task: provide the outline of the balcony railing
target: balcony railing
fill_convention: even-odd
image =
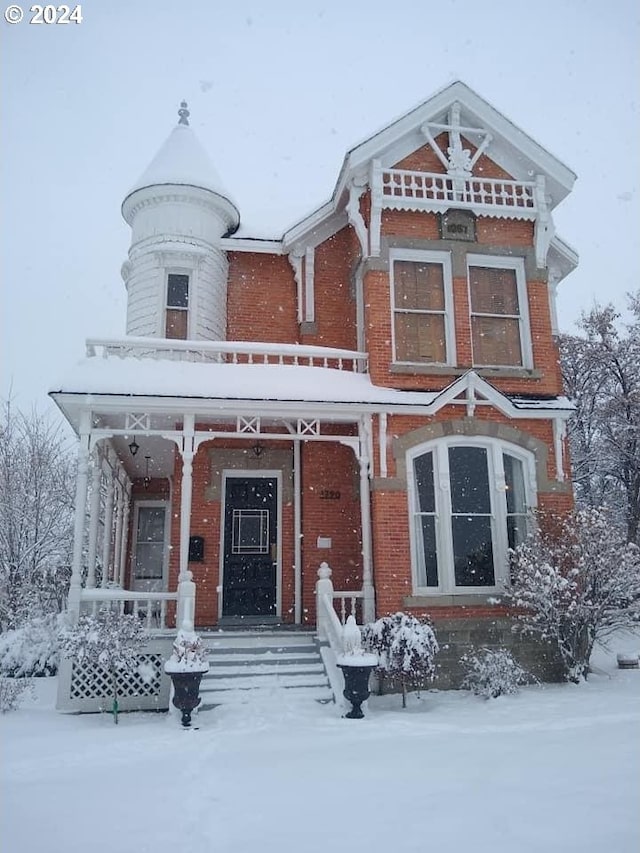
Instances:
[[[368,370],[367,353],[342,349],[316,346],[303,346],[292,344],[257,342],[175,340],[159,338],[130,337],[121,339],[87,339],[86,352],[88,357],[150,358],[222,364],[247,364],[322,367],[364,373]]]
[[[428,210],[445,209],[452,206],[475,210],[485,209],[493,215],[505,215],[505,209],[509,210],[509,215],[533,220],[538,214],[537,183],[474,177],[465,178],[441,174],[392,169],[381,171],[383,207],[407,207]]]

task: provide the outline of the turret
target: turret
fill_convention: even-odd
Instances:
[[[121,272],[128,292],[127,335],[200,340],[223,340],[226,336],[226,316],[228,264],[226,253],[218,247],[220,238],[237,230],[240,221],[238,209],[225,189],[207,154],[189,126],[189,112],[185,101],[179,111],[179,121],[148,167],[124,199],[121,213],[132,230],[131,247]]]

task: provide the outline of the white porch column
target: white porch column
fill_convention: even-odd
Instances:
[[[190,523],[192,499],[192,483],[193,461],[195,453],[194,428],[195,419],[193,415],[184,415],[182,444],[180,451],[182,458],[182,471],[180,517],[180,546],[179,579],[183,578],[188,570],[188,560],[190,529]]]
[[[124,588],[126,565],[126,557],[128,538],[128,531],[130,511],[131,484],[129,483],[124,488],[122,514],[120,543],[119,566],[119,574],[118,579],[120,586]]]
[[[359,442],[358,459],[360,470],[360,498],[362,545],[363,575],[363,621],[367,623],[375,620],[375,593],[373,581],[372,554],[371,508],[369,475],[370,465],[370,445],[371,425],[369,416],[369,421],[361,422],[359,426]]]
[[[124,488],[118,479],[116,482],[115,509],[115,530],[113,554],[113,578],[116,583],[119,583],[120,573],[120,561],[121,553],[122,531],[123,510],[124,502]]]
[[[82,579],[82,561],[84,540],[88,477],[89,448],[90,444],[90,427],[91,415],[89,411],[84,411],[81,416],[79,438],[75,500],[74,539],[72,570],[68,600],[68,606],[69,618],[75,622],[79,616]]]
[[[109,467],[107,473],[107,487],[103,527],[102,558],[102,575],[101,586],[104,587],[109,583],[109,572],[111,557],[111,549],[113,533],[114,490],[114,471]],[[109,461],[109,454],[106,459]]]
[[[92,472],[91,473],[91,491],[89,517],[89,536],[87,562],[87,577],[86,584],[87,588],[95,588],[96,566],[98,534],[100,502],[101,472],[101,457],[97,447],[94,452]]]
[[[300,441],[296,439],[294,443],[294,469],[293,473],[294,503],[294,616],[295,624],[301,624],[302,618],[302,597],[301,593],[302,567],[302,553],[301,540],[302,532],[301,509],[301,452]]]

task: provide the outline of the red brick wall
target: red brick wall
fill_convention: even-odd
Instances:
[[[277,343],[298,343],[296,295],[296,284],[291,266],[286,256],[252,253],[230,252],[227,303],[227,339],[239,341],[261,341]]]

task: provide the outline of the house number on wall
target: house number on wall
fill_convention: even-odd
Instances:
[[[324,489],[320,491],[320,499],[327,500],[339,500],[341,497],[341,492],[338,490],[334,490]]]

